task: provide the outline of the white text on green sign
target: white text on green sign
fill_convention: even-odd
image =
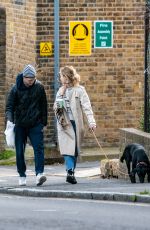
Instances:
[[[95,21],[94,24],[94,48],[112,48],[113,46],[113,22],[111,21]]]

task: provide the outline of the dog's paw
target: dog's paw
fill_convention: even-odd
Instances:
[[[133,174],[129,174],[130,179],[131,183],[136,183],[135,175]]]

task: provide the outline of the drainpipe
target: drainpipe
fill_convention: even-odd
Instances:
[[[59,0],[54,0],[54,99],[56,96],[56,94],[58,90],[59,86],[58,80],[59,66]],[[54,118],[54,142],[57,147],[57,129],[56,118]]]
[[[59,0],[54,0],[54,96],[56,96],[57,91],[59,87],[58,80],[57,81],[59,70]]]
[[[149,113],[148,115],[149,111],[148,112],[149,105],[149,100],[148,83],[148,62],[147,58],[148,46],[149,30],[149,6],[150,5],[146,4],[145,21],[145,63],[144,80],[144,131],[147,132],[148,132],[149,122]]]

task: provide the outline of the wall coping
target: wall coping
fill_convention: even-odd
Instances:
[[[133,134],[148,138],[149,140],[150,138],[150,133],[145,132],[138,129],[132,128],[120,128],[119,130],[124,132]]]
[[[0,13],[1,11],[4,15],[5,13],[5,8],[0,5]]]

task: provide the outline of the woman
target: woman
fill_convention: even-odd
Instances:
[[[74,175],[77,160],[80,150],[80,145],[83,135],[84,130],[83,117],[83,111],[86,116],[90,130],[93,131],[96,129],[96,123],[93,114],[90,101],[86,91],[84,87],[79,84],[80,80],[80,76],[72,66],[67,66],[60,68],[59,77],[62,85],[57,93],[56,98],[54,105],[54,109],[57,120],[58,140],[59,144],[60,152],[64,157],[66,167],[67,175],[66,182],[73,184],[77,183],[76,179]]]

